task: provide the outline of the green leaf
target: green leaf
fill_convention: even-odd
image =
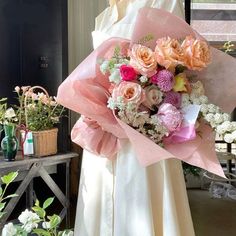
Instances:
[[[3,190],[1,186],[0,189],[0,198],[2,196]]]
[[[43,229],[33,229],[33,232],[40,236],[51,236],[51,234],[47,231]]]
[[[52,198],[48,198],[43,204],[43,209],[45,209],[49,206],[51,205],[54,200],[54,197],[50,197]]]
[[[36,206],[32,207],[32,210],[37,214],[39,214],[37,215],[41,218],[44,218],[46,214],[45,210],[40,207]]]
[[[16,197],[18,197],[18,194],[13,194],[9,195],[3,198],[6,199]]]
[[[0,210],[1,212],[4,208],[6,203],[4,202],[2,203],[0,203]]]
[[[35,206],[39,207],[40,205],[38,198],[37,200],[36,198],[35,205]]]
[[[5,213],[6,215],[6,212],[0,212],[0,220]]]
[[[18,172],[10,172],[9,174],[5,175],[2,177],[1,178],[1,179],[3,183],[8,185],[9,184],[15,180],[18,175]]]
[[[51,229],[56,227],[60,224],[61,220],[60,216],[54,214],[53,216],[49,216],[48,218],[50,221],[50,223]]]

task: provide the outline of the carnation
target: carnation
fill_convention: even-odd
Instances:
[[[171,92],[167,92],[165,97],[164,99],[164,103],[169,103],[176,107],[177,108],[179,108],[181,105],[181,94],[180,94],[176,92],[170,91]]]
[[[157,84],[157,85],[160,89],[161,91],[166,92],[170,91],[173,87],[173,80],[174,76],[173,75],[170,71],[166,70],[162,70],[158,72],[158,73],[151,77],[152,83]]]

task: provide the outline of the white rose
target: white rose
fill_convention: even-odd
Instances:
[[[232,134],[228,134],[224,135],[224,141],[227,143],[232,143],[234,140],[234,138]]]
[[[30,233],[33,229],[38,227],[38,224],[33,222],[29,222],[21,227],[28,233]]]
[[[13,223],[9,222],[11,223],[9,223],[5,225],[4,226],[3,230],[2,231],[2,236],[15,236],[17,232],[16,228],[14,227]]]
[[[39,219],[39,216],[35,213],[26,209],[26,210],[22,212],[18,218],[18,219],[22,224],[26,224],[26,223],[35,219]]]

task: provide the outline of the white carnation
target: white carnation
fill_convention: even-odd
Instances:
[[[104,61],[103,62],[100,66],[100,69],[103,74],[107,74],[106,73],[109,69],[109,61],[106,60]]]
[[[109,81],[112,82],[116,83],[116,84],[120,83],[121,79],[120,70],[118,69],[117,69],[113,70],[113,71],[109,77]]]
[[[2,232],[2,236],[16,236],[17,231],[13,224],[14,223],[9,222],[11,223],[9,223],[5,225],[4,226]]]
[[[232,143],[234,140],[234,138],[232,134],[226,134],[224,137],[224,141],[227,143]]]
[[[42,225],[43,228],[46,229],[50,229],[51,225],[50,222],[43,222]]]

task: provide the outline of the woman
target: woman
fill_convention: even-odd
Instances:
[[[180,161],[176,160],[166,160],[152,165],[146,168],[141,167],[137,161],[135,153],[131,144],[125,139],[121,145],[122,147],[113,161],[100,157],[88,151],[84,150],[76,217],[75,230],[75,236],[193,236],[194,232],[188,202],[182,169]],[[174,0],[170,1],[160,0],[122,0],[118,1],[110,1],[110,6],[96,18],[96,27],[93,33],[93,38],[94,46],[96,47],[105,40],[111,37],[119,37],[130,39],[133,29],[135,20],[138,10],[143,7],[162,8],[174,13],[183,18],[183,5],[181,0]],[[73,129],[72,134],[73,141],[85,147],[86,143],[81,134],[81,125],[90,123],[86,128],[93,129],[98,129],[97,124],[92,121],[80,119]]]

